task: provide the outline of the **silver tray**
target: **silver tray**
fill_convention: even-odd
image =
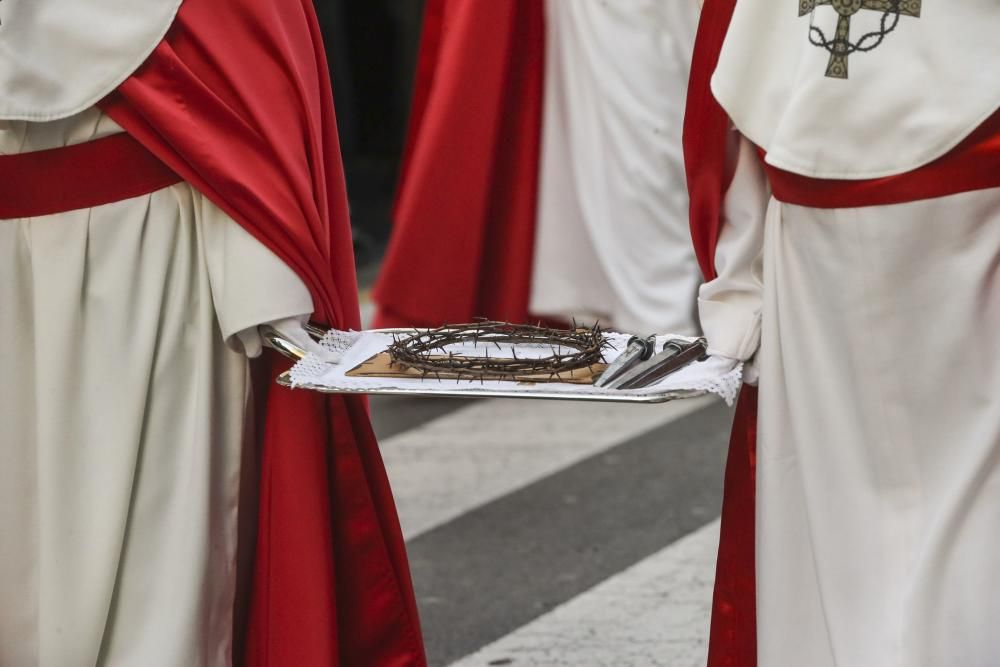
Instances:
[[[277,379],[279,385],[295,389],[303,389],[332,394],[378,395],[452,398],[506,398],[603,402],[639,404],[657,404],[675,400],[699,397],[708,393],[701,390],[658,389],[654,387],[635,390],[605,389],[590,387],[583,391],[576,385],[555,382],[542,385],[519,385],[511,382],[509,388],[479,386],[471,380],[460,386],[453,381],[396,379],[396,383],[402,386],[371,388],[311,384],[307,382],[292,383],[290,371],[281,374]],[[305,352],[273,330],[263,332],[265,341],[284,355],[296,361],[305,357]],[[365,333],[408,334],[415,330],[408,328],[370,330]],[[325,332],[314,327],[309,327],[310,333],[317,338]],[[568,388],[560,390],[560,385]]]

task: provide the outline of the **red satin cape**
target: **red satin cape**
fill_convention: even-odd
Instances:
[[[751,387],[744,387],[737,407],[730,444],[725,475],[720,544],[718,555],[709,646],[709,667],[753,667],[756,663],[755,534],[754,516],[757,390]],[[712,95],[710,83],[737,0],[706,0],[703,7],[693,56],[685,117],[683,143],[690,204],[690,221],[692,238],[698,260],[706,280],[715,278],[714,256],[722,221],[722,202],[731,177],[727,156],[733,137],[728,116]]]
[[[266,245],[301,277],[313,296],[316,319],[341,329],[360,326],[348,210],[327,66],[312,3],[308,0],[186,0],[166,37],[140,69],[100,104],[134,138]],[[363,400],[275,388],[273,378],[289,364],[272,354],[263,359],[265,380],[258,388],[264,417],[258,530],[244,664],[282,666],[400,667],[426,664],[404,546],[390,490]]]
[[[428,0],[409,131],[394,214],[394,230],[373,295],[379,306],[375,326],[434,325],[466,321],[479,316],[516,322],[527,321],[532,268],[540,148],[544,46],[543,0],[510,0],[502,2],[455,0]]]

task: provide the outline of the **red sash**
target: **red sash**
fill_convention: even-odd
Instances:
[[[940,158],[913,171],[898,175],[866,180],[829,180],[809,178],[764,164],[774,197],[781,202],[815,208],[850,208],[896,204],[942,197],[972,191],[1000,187],[1000,112],[996,112],[955,148]]]
[[[80,144],[40,151],[0,156],[0,219],[35,217],[94,207],[147,194],[180,182],[180,177],[128,134],[122,133]]]

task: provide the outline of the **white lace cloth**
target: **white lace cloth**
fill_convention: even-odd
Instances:
[[[708,393],[716,394],[732,406],[742,385],[743,362],[713,355],[704,361],[693,363],[652,386],[639,389],[620,390],[565,383],[548,383],[532,384],[507,381],[486,381],[482,383],[468,380],[350,377],[345,374],[361,363],[386,349],[394,341],[391,334],[373,331],[353,332],[331,330],[319,343],[327,351],[326,359],[312,351],[290,370],[291,386],[330,391],[373,392],[399,390],[420,390],[429,394],[462,392],[471,395],[503,391],[519,395],[564,393],[568,399],[578,395],[618,396],[662,396],[677,398]],[[627,345],[630,334],[605,333],[612,348],[605,351],[605,360],[610,364]],[[682,336],[658,335],[658,348],[668,339],[694,340]],[[518,345],[518,356],[531,356],[532,347]],[[535,349],[539,355],[551,353],[549,347],[540,347]],[[463,349],[468,354],[472,345]]]

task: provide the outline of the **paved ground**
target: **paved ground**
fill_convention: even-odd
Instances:
[[[700,667],[704,660],[724,457],[732,413],[716,400],[698,399],[657,406],[610,406],[567,402],[374,398],[373,413],[407,539],[431,665],[473,667],[496,665],[531,666]]]

